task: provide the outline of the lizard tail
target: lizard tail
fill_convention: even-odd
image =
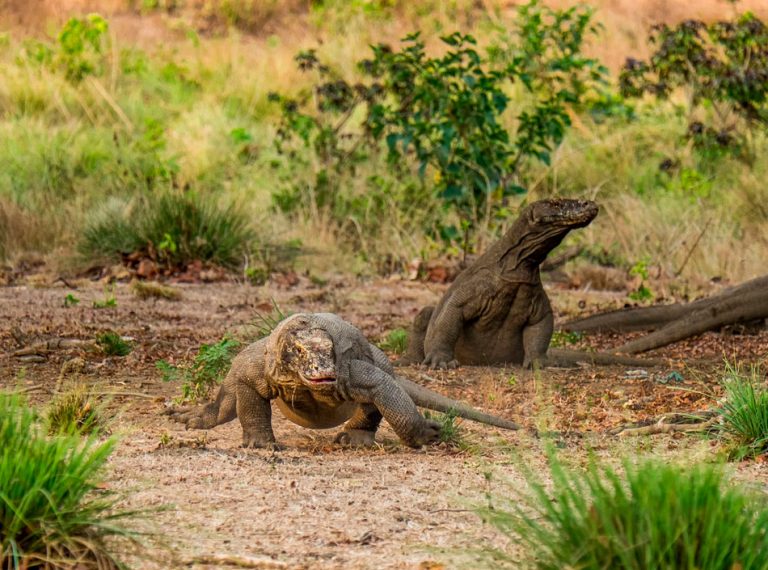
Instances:
[[[417,406],[434,411],[445,413],[452,411],[460,417],[489,425],[511,430],[518,430],[522,428],[515,423],[496,416],[484,413],[458,401],[451,399],[400,376],[395,376],[397,382],[406,392]]]

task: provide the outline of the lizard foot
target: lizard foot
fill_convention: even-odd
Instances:
[[[445,369],[453,369],[459,367],[459,362],[449,354],[434,353],[426,356],[422,363],[424,365],[430,368]]]
[[[419,432],[415,433],[410,441],[404,442],[411,447],[418,448],[424,445],[438,443],[440,440],[441,425],[437,422],[433,420],[429,420],[425,419]]]
[[[276,442],[246,442],[244,441],[241,445],[242,448],[249,449],[264,449],[272,451],[281,451],[287,448],[285,446]]]
[[[274,451],[285,450],[285,446],[279,444],[275,441],[274,436],[270,437],[259,433],[253,433],[249,434],[244,432],[241,447],[245,448],[260,449],[266,449]]]
[[[367,430],[353,429],[348,429],[342,431],[337,434],[334,440],[334,443],[350,446],[358,447],[372,447],[375,443],[375,432]]]
[[[163,415],[167,415],[174,421],[184,424],[187,429],[205,429],[209,427],[204,419],[205,413],[204,407],[173,407],[165,411]]]

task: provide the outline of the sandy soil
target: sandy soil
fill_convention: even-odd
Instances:
[[[445,286],[401,281],[361,281],[338,279],[318,287],[303,278],[294,287],[279,283],[260,288],[237,284],[181,285],[182,301],[137,300],[125,284],[117,284],[115,308],[95,309],[91,303],[105,299],[104,284],[80,280],[74,290],[61,283],[40,288],[25,286],[0,288],[0,388],[19,386],[28,390],[33,404],[44,405],[56,387],[79,380],[111,394],[112,428],[123,440],[111,462],[110,487],[125,494],[125,506],[155,509],[146,523],[154,536],[132,560],[135,568],[232,568],[236,557],[245,557],[259,568],[449,568],[478,566],[476,550],[500,547],[514,554],[516,546],[480,520],[471,508],[524,489],[520,462],[541,473],[544,467],[543,444],[526,433],[511,433],[466,422],[461,424],[467,445],[461,448],[440,446],[416,451],[402,447],[387,426],[378,435],[379,447],[371,450],[349,450],[332,445],[333,431],[308,431],[292,424],[275,414],[275,435],[289,450],[277,453],[239,449],[238,422],[206,432],[187,432],[160,414],[180,387],[162,382],[154,364],[159,358],[179,363],[191,358],[202,342],[216,342],[227,332],[243,339],[253,334],[254,315],[270,311],[272,298],[286,311],[327,310],[338,312],[375,340],[393,328],[406,325],[421,305],[433,301]],[[513,368],[465,368],[441,373],[408,366],[399,372],[450,396],[531,426],[563,432],[557,443],[571,458],[581,462],[588,447],[612,461],[625,454],[651,453],[683,461],[715,455],[715,443],[698,437],[668,436],[619,439],[606,435],[606,429],[671,411],[687,411],[711,406],[721,354],[755,362],[768,356],[768,332],[752,335],[708,334],[654,354],[670,357],[669,366],[641,378],[627,377],[625,368],[612,367],[548,370],[538,375]],[[79,348],[52,351],[33,362],[11,356],[20,346],[57,338],[93,339],[96,333],[110,329],[133,338],[136,348],[127,358],[112,357]],[[623,301],[616,295],[550,290],[556,307],[587,311]],[[766,464],[750,463],[735,467],[737,477],[764,484],[768,481]],[[596,335],[581,342],[599,348],[626,340]],[[692,356],[716,359],[713,365],[675,360]],[[670,371],[682,373],[683,382],[661,383]],[[67,293],[81,300],[76,307],[63,307]]]

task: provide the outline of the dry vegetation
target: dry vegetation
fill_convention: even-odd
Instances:
[[[153,171],[171,169],[173,187],[194,189],[225,203],[238,203],[263,236],[275,236],[278,242],[298,238],[319,254],[302,258],[313,270],[342,265],[360,273],[393,266],[388,260],[436,256],[441,248],[413,229],[413,221],[393,215],[375,235],[368,236],[357,220],[366,258],[355,256],[333,223],[320,214],[297,224],[267,211],[277,183],[291,174],[273,166],[277,108],[266,101],[269,91],[296,93],[310,79],[299,71],[292,59],[299,50],[320,46],[320,55],[344,76],[355,77],[354,62],[372,41],[393,41],[418,26],[429,36],[453,28],[474,29],[483,38],[483,17],[508,18],[514,5],[486,3],[483,10],[469,3],[398,4],[391,13],[373,1],[345,10],[335,4],[220,2],[69,2],[7,2],[2,14],[11,34],[5,36],[0,62],[5,80],[0,89],[0,155],[8,166],[0,176],[0,253],[14,265],[24,253],[55,253],[50,261],[71,266],[71,253],[85,226],[104,206],[104,193],[126,200],[140,192]],[[605,213],[579,239],[588,247],[605,250],[625,269],[644,259],[663,277],[716,278],[737,282],[759,274],[767,233],[763,183],[767,167],[762,136],[754,140],[756,161],[750,169],[730,158],[708,170],[690,147],[680,147],[686,119],[674,105],[637,104],[637,120],[596,123],[590,117],[573,115],[574,127],[554,157],[552,167],[531,178],[529,198],[563,194],[598,199]],[[52,33],[70,15],[98,10],[110,19],[111,46],[105,74],[73,86],[58,74],[15,63],[26,34]],[[733,13],[735,6],[712,0],[686,13],[686,2],[597,2],[597,18],[604,26],[599,41],[588,50],[615,71],[627,55],[647,56],[646,31],[652,23],[694,17],[712,19]],[[665,177],[657,167],[668,157],[689,177]],[[744,1],[736,7],[765,16],[761,2]],[[248,137],[242,145],[231,137],[240,128]],[[255,21],[249,22],[237,15],[241,8]],[[161,178],[154,186],[162,188],[169,180]],[[131,70],[138,65],[147,69],[140,74]]]

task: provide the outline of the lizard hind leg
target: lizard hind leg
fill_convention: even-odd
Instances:
[[[353,416],[347,423],[342,431],[338,433],[334,440],[335,443],[352,446],[369,447],[375,445],[375,434],[379,426],[383,416],[376,406],[369,404],[361,404]]]
[[[173,420],[184,424],[187,429],[209,429],[233,420],[237,415],[236,406],[237,398],[234,386],[225,380],[220,388],[215,401],[205,405],[194,407],[170,407],[166,412]]]

